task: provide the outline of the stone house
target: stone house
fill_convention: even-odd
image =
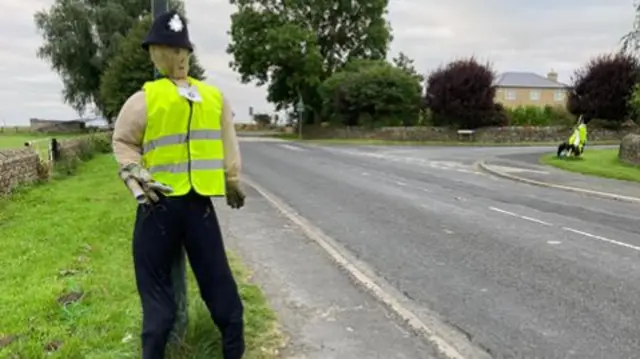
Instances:
[[[496,92],[496,97],[495,101],[506,107],[529,106],[541,106],[565,107],[570,86],[558,81],[558,74],[552,70],[546,77],[534,73],[526,72],[506,72],[499,75],[495,80]]]

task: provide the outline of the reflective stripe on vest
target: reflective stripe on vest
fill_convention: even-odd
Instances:
[[[166,78],[146,83],[144,87],[148,115],[143,144],[143,163],[157,181],[167,184],[174,189],[172,196],[186,195],[192,189],[203,196],[225,196],[224,157],[223,145],[221,137],[222,94],[215,88],[190,78],[190,82],[199,91],[202,102],[194,103],[190,106],[188,101],[179,94],[175,84]]]

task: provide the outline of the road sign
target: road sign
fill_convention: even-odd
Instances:
[[[302,99],[303,98],[300,98],[296,106],[296,111],[300,113],[304,111],[305,107],[304,103]]]

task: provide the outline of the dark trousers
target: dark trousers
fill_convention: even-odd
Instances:
[[[582,154],[583,149],[577,146],[564,142],[566,143],[559,144],[557,152],[557,156],[560,157],[561,153],[565,151],[570,151],[574,156],[578,156]]]
[[[201,296],[222,336],[223,355],[225,359],[240,359],[244,353],[243,309],[236,283],[232,275],[228,262],[217,217],[210,199],[193,193],[184,196],[161,198],[158,203],[151,205],[139,205],[137,212],[133,240],[133,253],[136,281],[142,304],[143,315],[142,334],[143,359],[163,359],[167,342],[174,322],[176,306],[171,280],[171,270],[173,262],[184,246],[200,290]]]

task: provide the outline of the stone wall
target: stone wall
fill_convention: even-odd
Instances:
[[[388,127],[376,129],[369,129],[354,127],[307,126],[307,128],[303,128],[305,138],[314,139],[360,139],[402,141],[441,141],[445,142],[459,140],[468,141],[467,137],[460,139],[456,130],[436,127]],[[557,126],[549,127],[508,127],[486,128],[476,130],[472,139],[477,142],[496,143],[541,142],[559,142],[564,141],[570,136],[572,128]],[[599,128],[590,128],[588,135],[588,141],[612,141],[619,140],[629,132],[638,132],[638,128],[627,128],[617,131]]]
[[[623,137],[619,149],[619,153],[618,155],[620,160],[629,164],[640,165],[640,135],[631,133]]]
[[[34,148],[19,148],[19,149],[0,150],[0,194],[8,194],[13,189],[19,186],[33,183],[39,180],[47,180],[51,174],[51,165],[47,158],[42,158]],[[61,159],[77,158],[82,150],[87,150],[88,144],[91,140],[91,136],[82,136],[82,137],[60,140],[59,145]],[[110,133],[103,133],[98,136],[110,136]]]
[[[0,194],[5,194],[9,192],[17,186],[32,183],[39,179],[39,172],[38,168],[40,164],[40,160],[39,156],[35,150],[28,148],[23,149],[9,150],[4,150],[0,151]]]

